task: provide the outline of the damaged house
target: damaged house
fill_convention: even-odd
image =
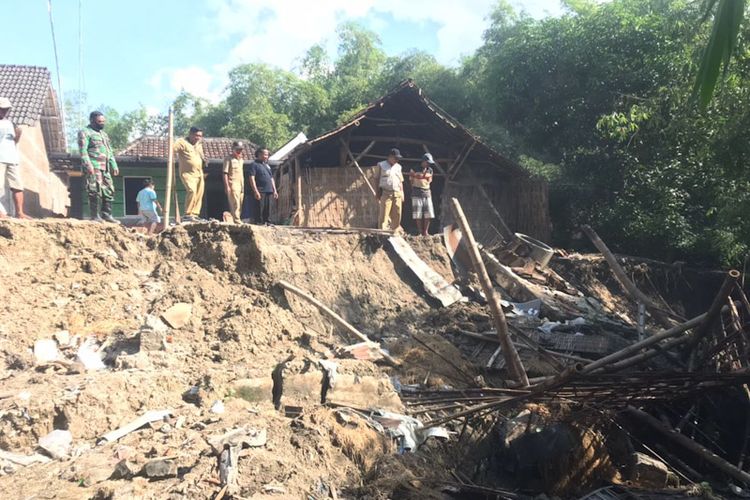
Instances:
[[[376,227],[379,207],[371,188],[377,188],[376,163],[386,158],[389,148],[399,148],[404,158],[400,161],[405,171],[419,167],[421,156],[426,152],[431,153],[436,161],[432,190],[438,224],[433,225],[433,231],[453,221],[447,202],[452,196],[459,199],[479,240],[487,243],[500,239],[509,232],[520,232],[541,240],[549,240],[551,229],[548,208],[548,190],[545,182],[531,178],[525,170],[487,145],[433,102],[410,80],[406,80],[389,93],[371,104],[340,127],[299,145],[281,158],[276,177],[280,198],[274,219],[281,221],[293,216],[294,224],[310,227]],[[407,231],[414,231],[410,204],[405,202],[402,224]]]

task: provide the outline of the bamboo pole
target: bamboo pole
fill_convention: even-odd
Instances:
[[[659,355],[665,355],[670,349],[686,343],[693,337],[689,334],[684,336],[671,339],[663,344],[657,345],[652,348],[628,358],[606,365],[601,369],[609,373],[619,371],[641,363]]]
[[[306,300],[331,319],[338,325],[352,335],[365,342],[374,342],[350,324],[335,312],[313,297],[307,292],[285,281],[281,280],[276,283],[286,290],[290,291]],[[380,347],[380,352],[387,361],[394,366],[401,364],[384,350]]]
[[[730,270],[727,274],[707,313],[703,321],[697,329],[691,345],[692,350],[691,357],[693,360],[695,357],[695,349],[703,338],[709,333],[716,320],[719,316],[726,301],[740,276],[740,273],[736,270]],[[692,361],[690,371],[693,371]]]
[[[164,215],[164,221],[165,228],[169,228],[171,207],[171,200],[173,187],[174,169],[173,144],[173,136],[174,118],[173,109],[170,105],[168,119],[168,143],[167,166],[167,180]]]
[[[699,325],[704,321],[706,314],[704,313],[686,322],[669,329],[626,347],[620,350],[586,365],[582,368],[582,373],[586,374],[598,369],[629,357],[637,353],[642,349],[658,343],[663,340],[676,336]]]
[[[629,278],[615,257],[598,235],[590,226],[584,224],[581,228],[595,246],[602,254],[609,265],[615,276],[631,298],[640,303],[643,303],[645,306],[663,326],[671,327],[672,323],[667,315],[658,304],[640,290],[636,286]]]
[[[369,181],[366,175],[360,166],[357,160],[352,153],[347,143],[339,136],[339,139],[347,154],[350,158],[352,160],[353,164],[358,170],[367,185],[373,196],[377,196],[377,193]]]
[[[488,301],[495,325],[497,334],[507,366],[512,377],[524,387],[529,386],[529,380],[520,358],[508,334],[508,325],[501,305],[499,293],[493,287],[484,264],[472,231],[459,202],[456,198],[451,198],[451,206],[454,216],[460,227],[465,238],[474,269],[478,277],[484,293]]]
[[[665,426],[657,419],[645,412],[636,408],[629,406],[626,411],[631,415],[681,446],[697,455],[705,461],[710,463],[722,471],[736,479],[746,484],[750,484],[750,474],[739,469],[732,464],[711,451],[678,432]]]

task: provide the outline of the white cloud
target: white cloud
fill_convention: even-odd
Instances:
[[[158,71],[150,78],[149,83],[157,92],[173,95],[183,91],[205,98],[212,102],[219,102],[225,82],[226,68],[222,66],[214,67],[211,72],[201,67],[193,65],[179,68],[163,68]]]
[[[398,21],[418,25],[430,22],[437,26],[435,57],[443,64],[456,65],[462,56],[471,54],[482,42],[482,34],[488,26],[488,17],[498,0],[465,0],[459,3],[453,0],[320,0],[313,2],[306,0],[208,0],[208,9],[212,13],[204,23],[212,29],[205,34],[214,43],[229,46],[226,58],[213,67],[211,72],[197,66],[162,69],[151,78],[151,85],[159,90],[177,92],[183,89],[213,101],[218,100],[226,81],[227,70],[239,64],[253,62],[263,62],[287,69],[294,69],[310,46],[321,43],[332,52],[336,47],[335,32],[340,23],[349,20],[356,20],[377,31],[389,17]],[[560,14],[559,0],[513,0],[516,7],[538,17],[547,14]],[[404,49],[411,48],[408,42],[409,32],[404,32]]]

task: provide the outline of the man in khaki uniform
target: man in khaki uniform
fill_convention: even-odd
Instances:
[[[389,151],[388,159],[380,162],[376,165],[379,169],[379,178],[377,196],[379,203],[379,212],[378,229],[397,231],[400,227],[404,195],[403,190],[403,183],[404,179],[401,166],[398,162],[402,157],[398,149],[394,148]]]
[[[205,161],[202,143],[203,131],[196,127],[191,127],[188,137],[178,139],[174,145],[174,152],[178,161],[180,177],[186,190],[184,221],[193,222],[200,220],[200,214],[204,192],[204,177],[203,168]]]
[[[229,206],[229,210],[232,216],[234,223],[241,223],[241,211],[244,192],[244,179],[243,168],[244,162],[242,154],[244,150],[244,143],[240,141],[235,141],[232,146],[232,154],[225,158],[223,166],[223,175],[225,191],[227,195]]]

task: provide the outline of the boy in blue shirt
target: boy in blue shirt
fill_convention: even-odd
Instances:
[[[138,206],[138,212],[141,217],[142,222],[147,229],[147,234],[151,234],[155,231],[156,225],[162,221],[156,210],[163,211],[155,193],[153,180],[149,178],[144,180],[144,187],[137,195],[136,199]]]

